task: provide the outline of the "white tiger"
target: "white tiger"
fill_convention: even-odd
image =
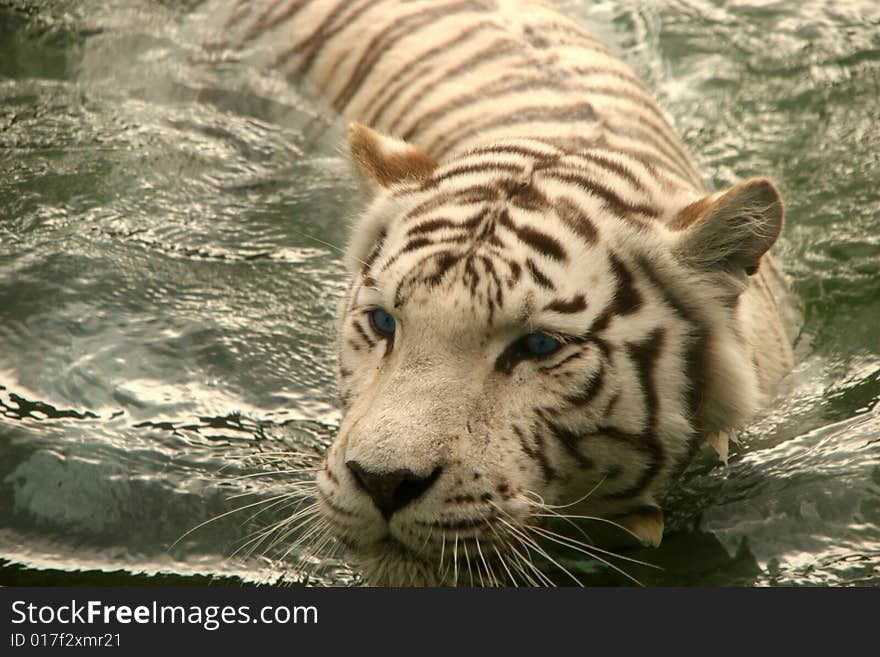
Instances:
[[[565,506],[565,515],[601,517],[626,528],[646,544],[659,545],[663,531],[662,494],[705,442],[743,425],[768,399],[793,360],[778,306],[786,296],[785,282],[767,251],[779,236],[784,212],[778,191],[768,179],[754,178],[717,193],[709,191],[662,113],[632,72],[604,46],[550,6],[517,0],[276,0],[257,3],[241,0],[225,27],[244,44],[267,33],[289,45],[272,63],[297,80],[304,79],[339,112],[352,121],[349,143],[354,160],[375,189],[375,200],[355,224],[347,257],[352,280],[339,317],[339,377],[344,419],[317,480],[317,498],[331,533],[348,548],[368,583],[380,585],[549,582],[532,563],[533,554],[550,556],[540,544],[553,509]]]

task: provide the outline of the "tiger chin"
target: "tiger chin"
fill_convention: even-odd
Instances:
[[[787,284],[768,251],[783,229],[783,206],[778,190],[767,178],[750,178],[721,191],[708,189],[665,117],[626,65],[579,26],[544,4],[505,0],[475,2],[275,0],[257,6],[241,1],[227,27],[241,23],[245,41],[262,32],[283,34],[286,51],[276,64],[302,77],[350,121],[350,154],[374,200],[355,222],[346,258],[351,280],[338,313],[339,390],[344,419],[315,481],[322,521],[372,585],[495,585],[555,583],[538,563],[556,564],[554,545],[602,557],[601,547],[560,527],[613,528],[648,546],[663,540],[663,495],[706,443],[724,449],[726,436],[749,421],[793,364],[786,322]]]

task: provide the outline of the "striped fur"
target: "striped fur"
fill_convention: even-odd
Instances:
[[[740,427],[768,399],[792,360],[778,305],[784,303],[785,283],[767,252],[781,230],[782,208],[776,189],[765,179],[753,179],[724,192],[710,193],[666,118],[634,74],[603,45],[549,6],[512,0],[274,0],[237,3],[224,28],[244,49],[263,39],[286,44],[270,53],[269,62],[295,80],[306,80],[333,109],[358,124],[352,128],[352,154],[377,194],[354,228],[349,254],[352,279],[339,319],[340,392],[346,416],[317,483],[326,520],[375,584],[452,583],[465,563],[490,579],[491,561],[505,562],[527,527],[544,524],[536,510],[580,501],[573,511],[619,520],[648,543],[660,542],[662,494],[710,436]],[[523,337],[538,330],[563,340],[561,349],[541,359],[523,353]],[[391,313],[398,327],[392,337],[372,327],[370,315],[378,307]],[[406,494],[408,502],[382,514],[378,500]]]

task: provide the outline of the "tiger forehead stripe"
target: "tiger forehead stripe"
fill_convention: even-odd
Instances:
[[[492,201],[497,197],[497,189],[490,185],[483,183],[452,190],[445,190],[432,196],[426,200],[420,203],[406,213],[400,220],[404,223],[419,218],[435,210],[452,205],[459,206],[477,205]]]
[[[490,172],[495,172],[520,173],[524,171],[524,166],[497,160],[495,161],[469,163],[445,168],[427,178],[423,184],[421,189],[431,189],[450,179],[475,173],[484,174]]]
[[[623,199],[612,189],[606,185],[595,180],[590,176],[571,171],[547,170],[541,172],[542,176],[557,180],[585,190],[601,199],[609,210],[620,217],[629,217],[633,214],[641,214],[650,217],[656,217],[661,213],[657,207],[643,203],[632,203]]]
[[[587,303],[583,294],[579,294],[568,300],[557,299],[545,305],[543,309],[561,313],[571,314],[584,311],[587,307]]]
[[[410,236],[433,232],[443,229],[456,229],[469,231],[473,229],[479,224],[485,213],[481,212],[461,222],[445,218],[435,218],[424,221],[412,227],[407,231],[406,235]]]
[[[553,282],[536,264],[531,258],[526,258],[526,268],[530,275],[533,281],[541,287],[554,292],[556,288]]]
[[[561,221],[573,232],[584,240],[587,244],[592,245],[598,241],[599,234],[595,226],[586,215],[577,203],[566,197],[562,196],[557,198],[554,204],[554,210]]]

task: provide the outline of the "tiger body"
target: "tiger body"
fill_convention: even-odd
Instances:
[[[546,5],[517,0],[278,0],[237,3],[225,27],[245,45],[259,35],[277,33],[285,46],[269,62],[295,79],[304,79],[337,111],[352,122],[351,153],[375,191],[375,199],[355,224],[348,254],[352,281],[339,313],[339,383],[344,419],[316,482],[319,502],[332,533],[349,548],[369,584],[447,584],[477,577],[479,582],[546,581],[526,563],[554,507],[617,521],[647,543],[660,542],[662,495],[709,437],[741,427],[768,399],[793,362],[781,305],[787,303],[785,282],[768,252],[782,225],[782,204],[771,182],[755,178],[724,192],[710,192],[661,110],[628,67],[574,22]]]

